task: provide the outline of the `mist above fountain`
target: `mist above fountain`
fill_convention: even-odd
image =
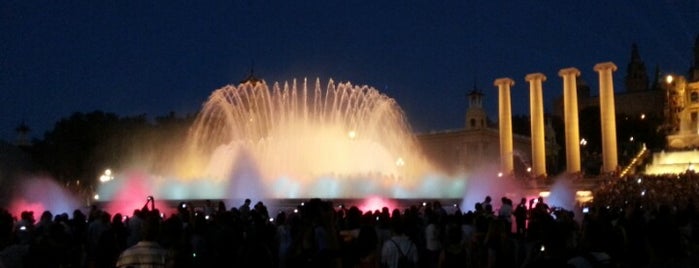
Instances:
[[[248,81],[237,86],[229,85],[214,91],[207,100],[191,128],[188,140],[172,174],[149,179],[153,193],[165,199],[205,198],[234,199],[257,197],[262,198],[361,198],[375,196],[398,198],[427,197],[461,197],[463,182],[437,177],[424,157],[401,109],[395,101],[371,87],[330,81],[323,87],[318,79],[310,85],[305,79],[301,82],[277,83],[270,87],[263,81]]]

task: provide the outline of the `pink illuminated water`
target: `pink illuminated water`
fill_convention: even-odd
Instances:
[[[122,190],[113,193],[108,203],[104,205],[105,210],[113,214],[120,213],[125,216],[129,216],[132,215],[135,209],[142,209],[146,204],[148,196],[153,196],[155,192],[151,185],[147,185],[150,178],[148,174],[137,172],[128,173],[120,183],[124,184],[120,186]],[[171,204],[156,198],[155,201],[154,207],[159,210],[165,215],[173,214],[174,210]],[[146,208],[151,209],[150,203]]]
[[[81,202],[66,190],[59,185],[52,179],[41,177],[36,177],[32,178],[24,178],[16,184],[12,196],[8,209],[9,212],[18,217],[22,211],[33,211],[36,218],[46,209],[54,214],[67,213],[71,215],[74,210],[81,208]]]
[[[363,202],[357,206],[360,210],[365,212],[370,211],[382,210],[382,208],[387,207],[391,211],[396,208],[399,208],[396,202],[388,199],[376,196],[370,196],[363,200]]]

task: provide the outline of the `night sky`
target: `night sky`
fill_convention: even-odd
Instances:
[[[508,77],[515,79],[512,95],[513,114],[528,114],[528,84],[523,80],[526,74],[542,71],[549,79],[543,84],[547,112],[552,99],[562,94],[562,80],[557,74],[561,68],[577,67],[596,95],[598,82],[593,67],[598,62],[614,61],[620,69],[614,73],[615,91],[621,91],[632,44],[637,43],[651,78],[657,65],[666,73],[686,74],[691,63],[692,47],[699,32],[699,1],[638,0],[606,1],[501,1],[331,1],[325,0],[279,1],[233,0],[202,4],[197,1],[45,1],[1,0],[0,8],[0,140],[14,141],[16,127],[23,121],[32,129],[31,137],[40,138],[58,120],[76,112],[106,111],[125,116],[146,114],[151,118],[173,111],[181,115],[197,112],[213,90],[228,84],[236,84],[247,76],[251,69],[269,84],[306,78],[327,84],[328,80],[373,86],[399,102],[415,132],[462,128],[467,103],[464,96],[475,85],[486,93],[486,107],[492,120],[497,116],[497,91],[493,84],[495,78]]]

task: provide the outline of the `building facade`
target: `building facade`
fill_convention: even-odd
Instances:
[[[499,152],[500,140],[498,128],[490,122],[483,107],[484,94],[475,87],[467,94],[468,108],[465,114],[465,123],[463,128],[421,134],[417,135],[419,141],[427,158],[439,169],[450,174],[456,174],[485,168],[495,170],[499,167],[500,157]],[[530,165],[531,153],[531,139],[527,136],[514,134],[513,139],[515,174],[520,176],[525,175]]]

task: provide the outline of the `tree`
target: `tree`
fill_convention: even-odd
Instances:
[[[165,148],[175,148],[185,141],[188,128],[193,120],[193,116],[179,118],[173,113],[155,119],[154,123],[149,122],[146,115],[140,115],[128,117],[120,117],[114,114],[96,111],[88,113],[74,113],[70,117],[59,120],[51,131],[46,132],[43,139],[35,141],[31,153],[34,162],[38,163],[39,171],[47,172],[60,182],[67,185],[80,181],[81,189],[94,189],[98,177],[107,168],[119,170],[141,165],[157,168],[159,163],[165,163],[174,153]]]

